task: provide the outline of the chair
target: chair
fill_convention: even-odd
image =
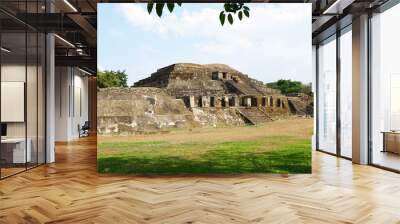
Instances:
[[[85,121],[85,122],[80,128],[80,125],[78,125],[79,133],[79,138],[84,137],[90,136],[89,135],[90,124],[89,121]]]

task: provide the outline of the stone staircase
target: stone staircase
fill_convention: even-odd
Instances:
[[[239,107],[238,112],[244,117],[248,124],[256,125],[262,123],[269,122],[267,121],[272,121],[271,117],[265,112],[264,112],[260,109],[256,107],[248,107],[244,108],[240,108]]]
[[[248,85],[244,83],[238,83],[232,80],[227,80],[229,81],[225,81],[225,85],[227,85],[229,89],[234,89],[238,92],[245,95],[259,95],[260,93],[255,89]]]
[[[288,101],[289,106],[290,110],[293,114],[303,115],[307,115],[307,109],[306,107],[307,105],[300,101],[300,100],[292,98],[289,98]]]

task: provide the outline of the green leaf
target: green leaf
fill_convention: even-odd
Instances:
[[[174,5],[176,4],[172,3],[167,3],[167,7],[170,12],[172,13],[174,8]]]
[[[245,10],[243,11],[246,17],[250,17],[248,16],[250,15],[248,10]]]
[[[177,3],[178,6],[181,6],[182,4],[181,0],[180,2],[179,0]]]
[[[165,3],[156,3],[156,12],[159,17],[163,16],[162,15],[163,10]]]
[[[149,2],[147,5],[147,10],[149,14],[151,14],[154,4],[153,2]]]
[[[230,7],[229,3],[225,3],[224,6],[224,10],[228,12],[230,8]]]
[[[228,20],[230,24],[233,24],[233,19],[232,14],[229,14],[228,16]]]
[[[224,25],[225,19],[225,15],[224,11],[221,11],[220,15],[219,16],[220,21],[222,26]]]
[[[239,10],[241,6],[240,7],[240,3],[234,3],[232,9],[234,12],[235,13]]]
[[[243,9],[247,11],[250,11],[249,7],[245,6],[243,6]]]
[[[239,11],[238,16],[239,20],[242,20],[243,14],[243,12],[241,11]]]

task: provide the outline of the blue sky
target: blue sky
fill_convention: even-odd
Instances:
[[[265,82],[270,82],[283,78],[311,82],[312,77],[311,58],[311,4],[248,4],[250,8],[250,17],[240,21],[236,19],[233,25],[227,24],[221,27],[218,16],[223,4],[183,4],[181,8],[176,8],[172,14],[164,10],[164,14],[161,19],[154,14],[148,15],[145,4],[133,3],[100,3],[98,7],[98,69],[127,70],[129,86],[136,81],[147,77],[158,68],[166,66],[170,64],[183,62],[204,64],[211,63],[221,63],[226,64],[252,77]]]

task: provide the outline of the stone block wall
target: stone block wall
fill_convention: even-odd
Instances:
[[[229,126],[244,125],[245,121],[232,104],[238,105],[240,99],[237,95],[214,96],[191,96],[181,99],[176,99],[168,94],[165,89],[144,87],[136,88],[114,88],[100,89],[98,92],[98,127],[98,135],[126,135],[139,134],[153,132],[167,131],[173,128],[190,128],[204,126]],[[195,104],[201,102],[201,107],[188,107],[187,104]]]
[[[192,112],[186,108],[184,103],[181,99],[176,99],[167,94],[164,89],[142,87],[140,88],[114,88],[100,89],[98,92],[98,104],[97,108],[98,118],[98,134],[129,134],[146,131],[158,131],[170,128],[185,127],[195,127],[199,125],[194,120]]]

